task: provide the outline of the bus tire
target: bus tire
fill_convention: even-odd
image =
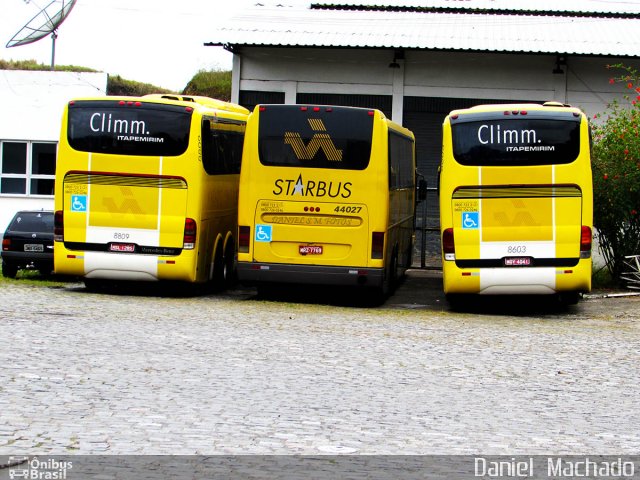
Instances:
[[[101,279],[85,278],[84,282],[86,290],[90,292],[95,293],[103,292],[107,290],[107,286],[108,284],[106,280]]]
[[[223,291],[225,282],[224,273],[224,261],[223,246],[219,243],[215,250],[215,255],[214,262],[213,273],[211,281],[212,285],[212,289],[215,291]]]
[[[237,280],[237,274],[235,262],[234,247],[234,243],[231,239],[227,244],[224,255],[223,266],[223,270],[224,286],[227,290],[231,288],[236,284]]]
[[[449,305],[450,310],[455,311],[465,311],[469,310],[470,306],[473,305],[475,300],[478,298],[470,294],[450,293],[444,295]]]
[[[572,292],[562,292],[557,295],[559,303],[563,306],[575,305],[579,302],[580,298],[580,293],[574,291]]]
[[[384,297],[391,295],[394,291],[398,282],[398,277],[397,273],[398,263],[397,248],[395,248],[393,252],[384,283],[383,288],[383,293]]]

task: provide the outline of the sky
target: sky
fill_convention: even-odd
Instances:
[[[213,27],[248,5],[251,0],[78,0],[63,24],[59,27],[55,51],[55,64],[83,66],[113,75],[119,75],[126,79],[148,83],[179,92],[199,70],[223,69],[231,71],[232,55],[221,47],[204,47],[204,43],[210,41],[207,34]],[[51,64],[52,42],[50,35],[28,45],[5,48],[6,44],[43,8],[53,0],[0,0],[0,58],[7,60],[32,60],[47,65]]]

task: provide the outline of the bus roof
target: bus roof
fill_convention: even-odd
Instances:
[[[293,107],[297,107],[303,109],[324,109],[325,111],[340,110],[358,110],[374,112],[373,114],[376,115],[390,127],[395,130],[413,139],[415,138],[413,132],[400,124],[388,118],[382,110],[375,108],[338,105],[312,104],[257,104],[254,109],[254,112],[258,112],[262,109],[268,108],[271,109],[288,109]]]
[[[241,114],[246,115],[250,113],[246,108],[232,103],[204,96],[193,96],[173,94],[150,94],[142,96],[112,96],[77,98],[72,99],[72,101],[141,101],[153,103],[175,103],[177,102],[194,106],[194,104],[216,110]]]
[[[170,100],[182,102],[186,102],[197,103],[215,109],[245,114],[249,115],[250,111],[242,106],[228,102],[204,96],[190,95],[166,94],[148,94],[141,97],[145,99]]]
[[[484,104],[478,105],[465,109],[452,110],[449,115],[460,115],[472,113],[511,111],[544,111],[555,112],[562,111],[582,114],[583,113],[579,108],[558,102],[550,101],[543,104],[533,103],[494,104]]]

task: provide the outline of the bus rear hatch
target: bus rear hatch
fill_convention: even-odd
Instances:
[[[576,265],[580,257],[580,243],[582,223],[582,193],[577,185],[529,185],[486,187],[463,187],[455,191],[452,200],[452,205],[456,262],[462,267],[541,266]]]
[[[187,193],[186,180],[177,177],[95,173],[69,173],[64,179],[64,241],[68,248],[81,250],[110,251],[158,255],[177,255],[182,248],[185,224]]]
[[[255,231],[253,235],[253,260],[257,262],[279,263],[366,266],[368,250],[356,245],[368,245],[368,218],[366,206],[359,204],[325,203],[318,202],[262,200],[258,202],[255,220]]]

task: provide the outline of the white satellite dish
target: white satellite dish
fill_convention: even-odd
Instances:
[[[23,27],[20,29],[6,45],[7,48],[29,44],[37,41],[50,34],[52,39],[52,47],[51,70],[54,70],[55,58],[55,43],[57,36],[57,29],[63,22],[69,14],[77,0],[53,0],[46,6]]]

